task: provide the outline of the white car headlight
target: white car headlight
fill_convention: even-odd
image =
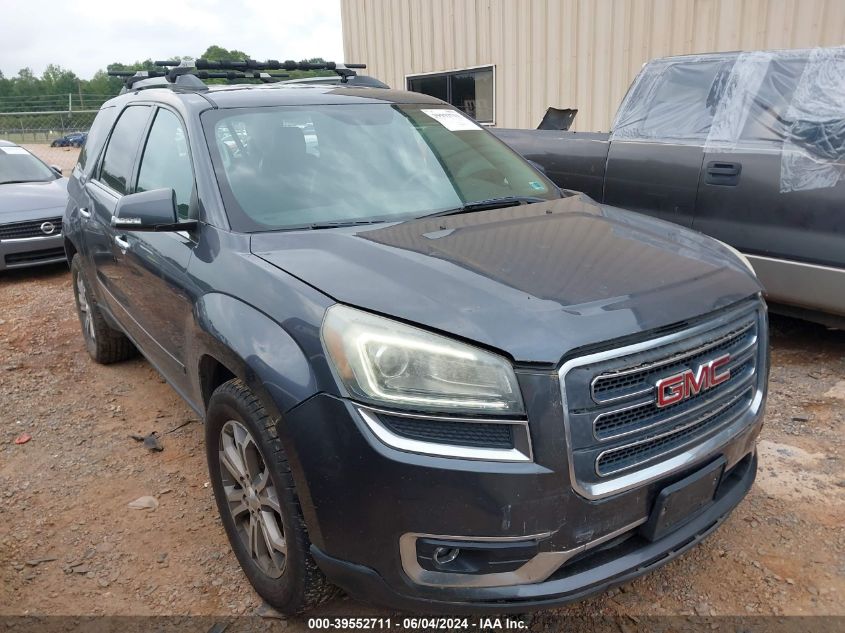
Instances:
[[[388,407],[441,412],[456,412],[476,414],[520,414],[525,410],[512,366],[505,358],[481,349],[395,321],[342,305],[335,305],[328,310],[321,329],[323,345],[336,370],[338,376],[352,397],[362,401]]]

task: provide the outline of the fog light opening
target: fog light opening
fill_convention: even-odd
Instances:
[[[438,566],[444,566],[455,561],[461,552],[460,548],[442,547],[437,547],[433,554],[433,561]]]

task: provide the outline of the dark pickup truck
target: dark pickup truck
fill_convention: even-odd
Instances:
[[[845,71],[845,48],[708,54],[657,59],[645,65],[623,100],[610,133],[590,133],[550,130],[492,130],[500,139],[541,167],[558,186],[583,192],[596,200],[668,220],[718,238],[745,254],[753,265],[774,309],[839,327],[845,324]]]

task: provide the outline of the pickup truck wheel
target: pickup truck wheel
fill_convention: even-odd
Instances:
[[[83,269],[81,256],[77,254],[72,258],[71,266],[72,282],[77,310],[87,350],[92,359],[101,364],[109,364],[128,359],[136,354],[136,349],[130,340],[121,332],[111,327],[106,321],[96,303]]]
[[[337,591],[323,576],[310,554],[310,543],[287,459],[273,421],[253,393],[237,378],[218,387],[211,396],[206,417],[205,434],[208,465],[215,498],[226,533],[235,554],[250,583],[265,601],[281,612],[290,615],[302,612],[331,598]]]

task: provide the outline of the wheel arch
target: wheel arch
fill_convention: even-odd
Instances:
[[[211,396],[216,388],[234,378],[240,379],[255,395],[275,421],[278,434],[286,453],[307,524],[312,533],[319,534],[310,492],[295,442],[285,425],[285,413],[320,391],[316,374],[308,357],[298,343],[281,325],[253,307],[229,295],[210,292],[196,303],[196,330],[193,344],[195,349],[195,397],[206,413]]]
[[[319,391],[317,377],[308,357],[299,344],[279,323],[243,301],[222,293],[211,293],[201,297],[196,306],[198,331],[195,340],[196,393],[205,408],[215,388],[232,378],[239,378],[259,397],[269,412],[278,417]]]

